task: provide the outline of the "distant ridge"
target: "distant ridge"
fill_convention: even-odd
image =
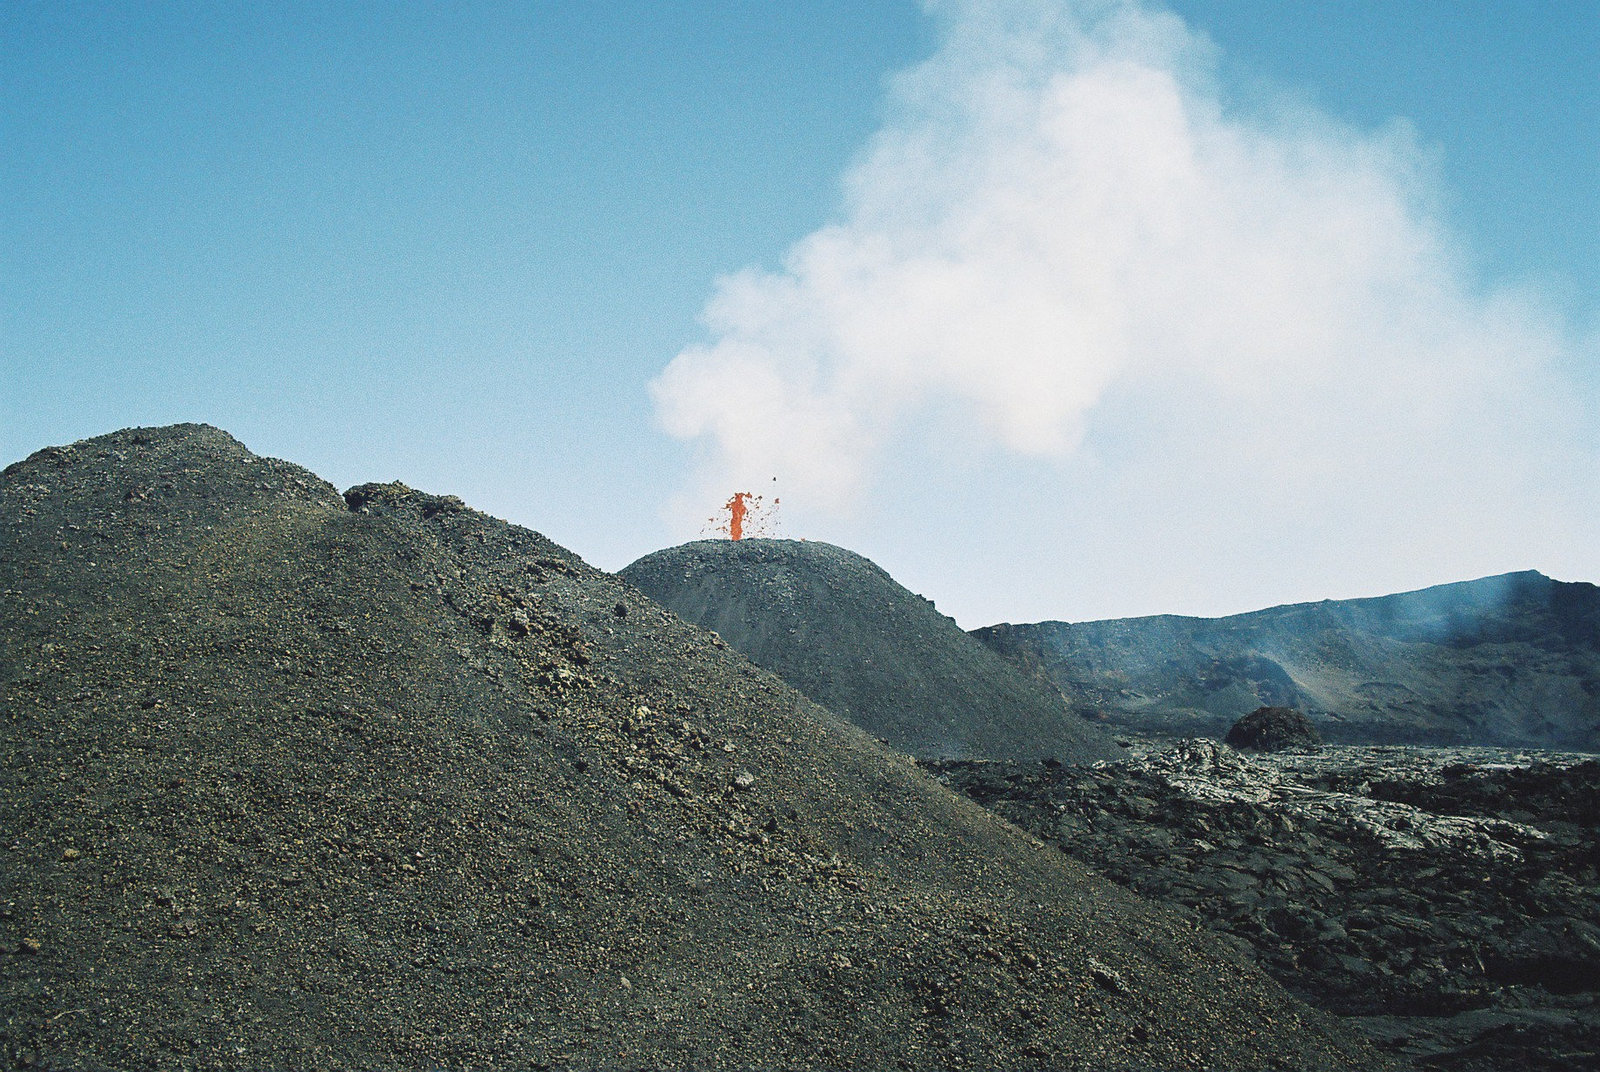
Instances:
[[[728,643],[815,700],[900,749],[922,758],[1056,758],[1073,763],[1121,757],[1106,732],[1071,713],[1055,690],[1029,678],[962,631],[927,600],[905,589],[874,563],[848,550],[816,541],[747,539],[698,541],[646,555],[619,574],[673,612],[721,635]]]
[[[1382,1063],[1343,1026],[1301,1004],[1191,922],[1140,900],[941,787],[907,760],[547,538],[400,484],[366,484],[343,494],[301,467],[256,456],[218,429],[185,425],[126,431],[35,453],[0,478],[0,1067],[113,1069],[744,1068],[1378,1068]]]
[[[1381,597],[1290,605],[1216,619],[1162,616],[1077,623],[1003,624],[973,631],[976,638],[1057,686],[1074,703],[1115,725],[1169,733],[1221,736],[1233,720],[1261,705],[1292,706],[1312,717],[1326,738],[1346,742],[1472,744],[1600,750],[1600,589],[1593,584],[1558,582],[1532,570]]]

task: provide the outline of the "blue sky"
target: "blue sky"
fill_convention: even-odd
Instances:
[[[1595,462],[1600,251],[1600,8],[1590,2],[1291,5],[1243,0],[1180,0],[1157,5],[798,2],[787,4],[240,5],[13,3],[0,12],[0,243],[0,460],[127,425],[202,419],[339,484],[398,478],[545,532],[606,569],[686,537],[734,484],[774,470],[788,533],[854,546],[968,625],[1157,612],[1225,613],[1288,600],[1367,594],[1519,568],[1600,581]],[[1245,324],[1272,332],[1326,296],[1310,282],[1180,348],[1172,326],[1185,311],[1254,300],[1250,292],[1195,292],[1164,276],[1293,255],[1295,228],[1244,248],[1226,228],[1182,236],[1171,261],[1135,257],[1116,278],[1138,280],[1059,368],[1046,329],[1015,338],[1005,308],[961,320],[994,329],[948,353],[923,338],[891,375],[870,355],[808,342],[842,332],[820,249],[839,236],[853,258],[879,238],[920,265],[935,251],[954,275],[1083,326],[1083,296],[1050,274],[1061,259],[923,246],[997,191],[967,191],[966,176],[1016,150],[1049,82],[1110,107],[1180,107],[1193,121],[1206,206],[1272,204],[1287,219],[1323,203],[1386,232],[1351,254],[1366,266],[1326,293],[1394,292],[1356,308],[1426,351],[1433,337],[1493,335],[1497,345],[1353,363],[1349,381],[1395,372],[1384,399],[1433,381],[1466,385],[1404,436],[1375,395],[1216,341]],[[798,432],[783,454],[734,419],[779,429],[810,405],[849,419],[816,449]],[[1000,191],[1083,221],[1082,193],[1037,180]],[[979,113],[960,98],[1003,68],[1023,110]],[[940,152],[940,184],[894,170],[884,148],[918,144]],[[903,308],[849,312],[850,338],[903,337]],[[721,359],[735,352],[778,386],[750,400]],[[1235,424],[1215,423],[1187,385],[1202,382],[1242,408]],[[1370,345],[1352,314],[1332,325],[1329,347]],[[1043,160],[1084,175],[1109,164],[1087,151]],[[1102,353],[1094,341],[1133,310],[1131,335]],[[1424,246],[1412,275],[1369,267]],[[1375,190],[1355,203],[1323,189],[1331,177]],[[1283,191],[1260,161],[1289,146]],[[1410,458],[1408,482],[1386,483],[1390,458]],[[888,220],[884,207],[914,203],[920,221]],[[1111,207],[1148,227],[1150,203]],[[758,298],[740,298],[726,278],[742,271]],[[1286,422],[1258,443],[1240,429]],[[893,262],[871,284],[908,278]]]

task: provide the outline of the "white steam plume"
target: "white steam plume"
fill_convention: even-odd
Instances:
[[[1015,454],[1055,459],[1059,474],[1093,462],[1112,484],[1175,497],[1174,507],[1227,509],[1243,525],[1260,505],[1364,509],[1454,482],[1521,488],[1553,464],[1552,479],[1589,481],[1565,444],[1581,433],[1582,404],[1562,396],[1549,371],[1576,353],[1559,320],[1526,294],[1478,289],[1435,218],[1429,160],[1403,121],[1375,133],[1355,130],[1301,105],[1231,112],[1212,79],[1212,47],[1172,15],[1116,0],[938,0],[927,4],[944,29],[936,55],[893,80],[889,119],[847,175],[843,218],[797,243],[779,272],[746,271],[721,279],[704,315],[712,341],[683,351],[651,386],[661,424],[674,437],[709,440],[707,479],[717,490],[778,475],[790,499],[849,509],[892,453],[941,424]]]

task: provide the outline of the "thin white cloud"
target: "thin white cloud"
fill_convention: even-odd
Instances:
[[[1459,520],[1463,487],[1522,498],[1573,528],[1570,506],[1532,493],[1541,476],[1583,482],[1582,403],[1565,395],[1552,370],[1575,357],[1561,321],[1530,294],[1487,291],[1473,281],[1434,213],[1431,160],[1405,122],[1365,132],[1288,101],[1274,112],[1232,110],[1212,79],[1213,48],[1173,16],[1136,3],[942,0],[928,5],[944,30],[936,55],[893,80],[888,119],[846,177],[843,217],[796,244],[779,272],[746,271],[721,279],[704,315],[711,340],[681,353],[651,386],[661,423],[670,434],[707,444],[705,478],[713,488],[777,475],[797,501],[851,511],[887,460],[941,424],[1015,455],[1052,459],[1059,474],[1093,463],[1107,484],[1172,494],[1214,484],[1215,497],[1179,493],[1187,508],[1221,510],[1241,526],[1270,507],[1427,510]]]

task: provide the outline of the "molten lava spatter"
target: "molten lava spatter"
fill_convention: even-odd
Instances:
[[[708,519],[702,535],[709,531],[736,541],[748,537],[777,537],[781,534],[777,514],[780,499],[767,500],[762,496],[742,491],[733,494],[714,517]]]
[[[743,533],[743,525],[749,502],[754,496],[747,492],[736,492],[724,506],[729,512],[729,538],[734,541],[741,540]]]

